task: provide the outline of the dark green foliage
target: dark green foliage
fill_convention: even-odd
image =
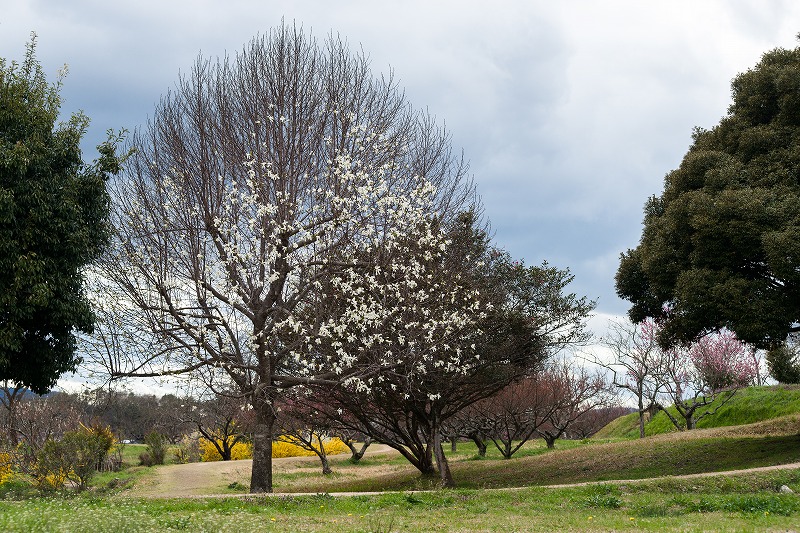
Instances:
[[[648,316],[665,320],[660,339],[665,344],[690,341],[708,331],[724,328],[732,329],[740,339],[767,349],[784,340],[800,318],[800,48],[793,50],[776,49],[764,55],[759,65],[737,77],[732,84],[733,102],[727,115],[711,130],[696,129],[692,145],[679,167],[666,176],[662,196],[650,198],[645,207],[644,228],[639,246],[623,254],[616,278],[617,294],[633,303],[628,315],[637,323]]]
[[[145,436],[145,443],[147,446],[147,450],[143,455],[147,455],[150,460],[141,462],[146,466],[159,465],[164,465],[165,458],[169,443],[165,436],[157,432],[154,431]]]
[[[781,383],[788,384],[795,384],[800,383],[800,361],[798,357],[797,346],[789,343],[784,343],[769,351],[766,356],[767,363],[772,377]]]
[[[98,256],[108,237],[109,198],[105,187],[108,176],[118,171],[120,163],[115,154],[116,137],[99,147],[101,157],[92,165],[83,164],[79,143],[88,125],[88,118],[80,113],[73,114],[66,123],[57,124],[61,101],[59,94],[61,82],[49,85],[35,55],[35,39],[31,39],[23,62],[8,64],[0,57],[0,378],[40,393],[47,392],[63,372],[74,370],[77,363],[75,331],[91,332],[94,317],[83,290],[83,268]]]

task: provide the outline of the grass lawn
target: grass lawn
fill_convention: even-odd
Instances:
[[[83,495],[66,498],[38,498],[25,501],[0,502],[0,530],[5,531],[257,531],[327,531],[379,532],[400,531],[621,531],[739,531],[790,530],[796,527],[800,513],[800,501],[795,494],[780,494],[774,489],[784,483],[800,490],[800,470],[720,479],[678,480],[626,485],[599,485],[559,489],[527,488],[516,490],[462,490],[419,493],[400,493],[336,498],[326,494],[297,497],[278,496],[213,499],[150,500],[120,500]]]
[[[718,410],[702,419],[697,424],[698,428],[708,428],[725,427],[749,424],[800,413],[800,385],[776,385],[772,386],[750,387],[736,391],[732,398],[719,408],[720,401],[711,404],[699,412]],[[596,438],[637,438],[639,434],[638,413],[631,413],[612,422],[596,434]],[[659,412],[645,424],[645,433],[649,436],[676,431],[675,427],[663,412]],[[674,408],[670,407],[672,414],[681,420]]]
[[[181,466],[132,467],[123,472],[98,475],[91,491],[43,496],[25,490],[0,490],[0,531],[215,531],[345,531],[349,532],[444,531],[794,531],[800,523],[800,495],[778,491],[783,484],[800,493],[800,468],[686,478],[676,476],[800,462],[800,413],[746,425],[666,433],[640,440],[613,438],[558,442],[555,450],[548,450],[540,440],[527,444],[513,459],[505,460],[491,447],[487,458],[478,458],[473,443],[459,443],[457,452],[448,454],[458,489],[412,492],[437,487],[437,479],[423,478],[399,454],[380,452],[353,466],[344,455],[331,457],[334,475],[323,476],[315,457],[275,462],[275,492],[306,492],[304,496],[279,495],[265,496],[244,495],[249,480],[228,478],[204,494],[221,493],[229,496],[153,499],[134,497],[130,485],[150,483],[166,470]],[[138,447],[129,444],[125,451],[125,463],[138,464]],[[380,494],[334,496],[344,491],[389,491]],[[551,488],[544,486],[588,482],[594,484]]]

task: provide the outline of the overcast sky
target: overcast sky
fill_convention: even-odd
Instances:
[[[664,175],[678,165],[689,146],[692,127],[714,127],[730,104],[730,79],[756,64],[763,53],[776,47],[795,48],[800,27],[800,1],[748,1],[536,0],[486,1],[410,1],[140,0],[134,3],[91,0],[0,0],[0,57],[20,60],[31,31],[38,33],[38,56],[52,80],[63,63],[70,67],[63,91],[65,111],[84,110],[92,120],[86,148],[99,144],[108,128],[132,130],[146,122],[160,96],[174,85],[180,71],[187,71],[201,52],[209,57],[238,52],[251,38],[285,21],[297,23],[321,39],[333,31],[369,54],[375,74],[393,71],[414,107],[427,107],[452,133],[454,147],[464,149],[499,245],[527,263],[549,262],[574,272],[573,292],[597,299],[600,315],[623,315],[629,306],[615,295],[613,279],[621,252],[638,244],[644,201],[662,189]]]

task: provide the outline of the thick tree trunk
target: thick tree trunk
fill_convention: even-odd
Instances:
[[[441,481],[443,487],[454,487],[455,485],[449,466],[449,464],[443,450],[441,435],[438,430],[434,432],[434,451]]]
[[[273,428],[276,418],[271,404],[264,402],[253,402],[260,405],[254,406],[256,413],[256,422],[253,437],[253,457],[250,487],[250,493],[272,493],[272,442]]]
[[[457,437],[451,437],[450,442],[451,440],[451,451],[452,453],[456,453],[457,451]]]
[[[481,435],[476,432],[472,432],[469,436],[476,446],[478,450],[478,455],[481,457],[485,457],[487,452],[487,446]]]
[[[326,454],[324,452],[319,456],[322,464],[322,471],[323,475],[329,475],[333,473],[333,472],[330,466],[329,461]]]
[[[371,438],[367,437],[359,450],[352,441],[346,441],[345,443],[350,450],[351,454],[350,463],[356,464],[362,459],[367,449],[371,443]]]
[[[415,465],[420,471],[423,476],[436,476],[437,471],[434,465],[433,458],[433,451],[432,447],[428,447],[425,452],[424,456],[419,458],[419,462]]]
[[[503,440],[503,448],[500,450],[502,455],[504,459],[511,459],[512,455],[513,455],[512,448],[512,441],[510,440]]]
[[[332,470],[329,462],[322,438],[317,434],[318,451],[316,452],[321,462],[322,466],[322,475],[328,475],[332,474]]]
[[[548,449],[553,449],[554,447],[555,442],[558,438],[555,436],[551,436],[547,435],[549,436],[544,436],[544,440],[546,441],[546,445]]]

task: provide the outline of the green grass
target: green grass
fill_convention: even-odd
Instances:
[[[540,454],[533,454],[509,460],[490,458],[480,461],[452,460],[451,467],[458,488],[470,489],[517,487],[626,479],[637,479],[723,471],[800,462],[800,437],[796,435],[758,437],[715,437],[680,439],[668,436],[651,438],[640,441],[627,441],[588,445],[550,451],[543,447]],[[308,477],[308,490],[323,492],[354,491],[408,490],[430,489],[437,485],[437,478],[422,478],[413,468],[364,479]],[[348,467],[336,465],[335,470],[346,473]]]
[[[429,493],[398,493],[340,498],[322,494],[299,497],[253,497],[218,499],[152,500],[114,500],[83,495],[69,498],[36,498],[21,502],[0,502],[0,531],[89,531],[93,532],[140,531],[351,531],[355,532],[424,531],[576,531],[588,530],[649,531],[789,530],[795,527],[800,516],[800,503],[795,495],[779,494],[774,488],[786,483],[800,491],[800,470],[755,476],[753,481],[721,483],[710,480],[674,481],[669,485],[646,483],[634,486],[602,485],[555,489],[535,488],[501,491],[471,490],[438,491]]]
[[[715,413],[705,417],[698,422],[697,428],[712,428],[748,424],[800,413],[800,385],[777,385],[773,386],[751,387],[737,391],[732,398]],[[616,419],[598,432],[596,436],[602,438],[639,438],[638,413],[633,413]],[[647,436],[676,431],[675,427],[663,412],[659,412],[645,424],[645,432]],[[719,401],[705,408],[707,410],[713,410]],[[680,420],[674,408],[669,409]]]
[[[800,413],[744,425],[659,434],[645,439],[559,441],[555,450],[548,450],[541,441],[530,442],[509,461],[491,446],[485,459],[477,460],[473,443],[459,443],[456,453],[448,453],[458,489],[416,493],[412,489],[436,489],[437,479],[423,478],[397,454],[368,455],[360,464],[352,465],[345,456],[331,457],[335,475],[323,477],[315,460],[275,475],[276,490],[303,488],[309,496],[256,496],[239,494],[246,488],[246,480],[229,480],[231,497],[153,500],[125,497],[125,474],[132,483],[156,470],[138,466],[123,473],[98,476],[93,491],[79,495],[69,491],[45,498],[18,484],[7,485],[0,495],[0,531],[296,531],[338,531],[371,532],[406,531],[731,531],[794,530],[800,522],[800,496],[777,491],[782,484],[800,492],[800,468],[688,478],[673,477],[678,475],[740,469],[800,461]],[[740,400],[752,403],[746,413],[720,414],[720,420],[750,420],[771,413],[789,412],[797,390],[773,388],[745,392]],[[379,494],[333,498],[339,491],[392,491]],[[550,488],[543,486],[594,481],[590,485]],[[775,391],[773,400],[763,398],[767,389]],[[134,446],[129,457],[139,457]]]

